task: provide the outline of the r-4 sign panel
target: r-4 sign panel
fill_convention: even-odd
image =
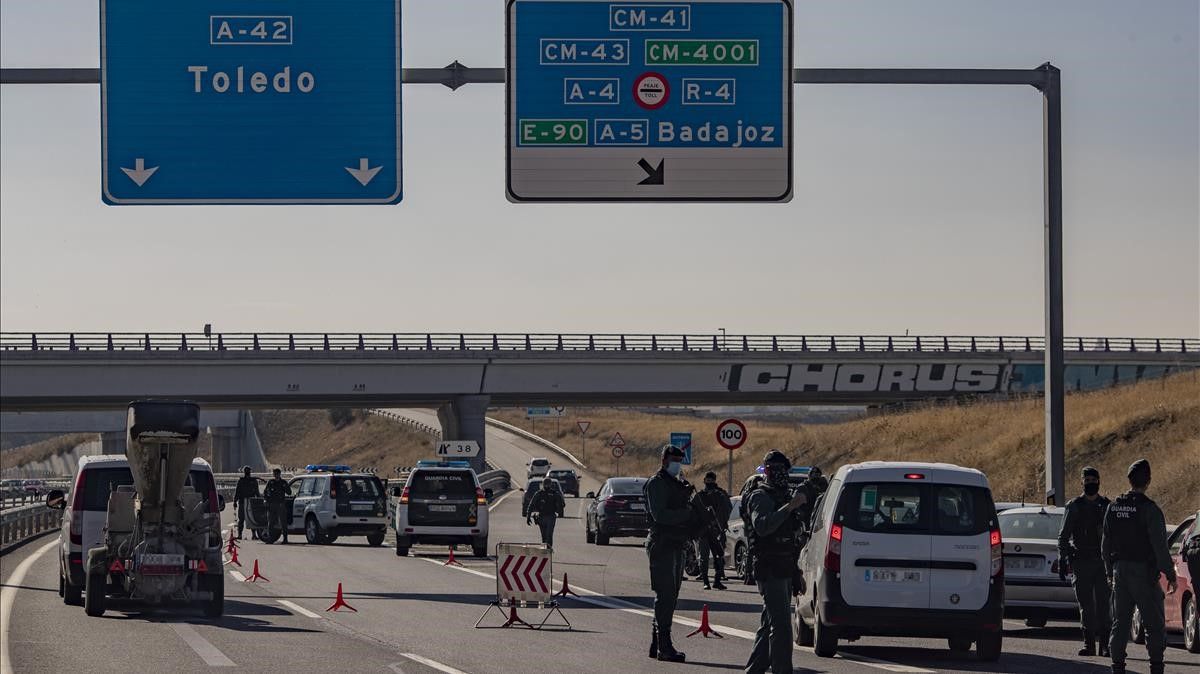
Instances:
[[[438,446],[436,454],[440,457],[451,458],[470,458],[478,456],[480,449],[477,441],[442,441]]]
[[[102,196],[108,204],[389,204],[401,200],[400,0],[356,0],[342,3],[323,0],[100,0]]]

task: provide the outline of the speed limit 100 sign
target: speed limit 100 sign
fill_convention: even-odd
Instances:
[[[718,443],[724,448],[728,450],[734,450],[739,448],[746,442],[747,436],[746,426],[739,419],[727,419],[718,425],[716,433]]]

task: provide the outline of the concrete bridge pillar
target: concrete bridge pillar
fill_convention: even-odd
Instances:
[[[127,430],[102,432],[100,435],[101,443],[101,454],[108,455],[125,455],[126,450]]]
[[[211,449],[211,460],[213,472],[218,473],[237,472],[242,465],[238,462],[241,456],[241,442],[240,433],[235,429],[210,429]]]
[[[480,450],[479,456],[471,460],[472,467],[478,472],[486,471],[486,414],[490,401],[490,396],[482,395],[457,396],[438,409],[438,416],[441,426],[443,440],[472,440],[478,443]]]

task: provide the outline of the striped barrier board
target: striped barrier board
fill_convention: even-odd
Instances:
[[[552,567],[552,553],[547,546],[540,544],[501,543],[497,545],[497,598],[503,605],[514,601],[523,602],[547,603],[551,601],[553,572]]]

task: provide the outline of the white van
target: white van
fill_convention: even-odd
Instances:
[[[128,460],[124,455],[81,456],[68,498],[69,507],[65,508],[59,536],[59,561],[60,571],[59,594],[67,605],[82,605],[82,594],[85,585],[84,556],[86,550],[103,545],[106,525],[109,493],[120,486],[134,484]],[[224,509],[223,499],[217,493],[211,467],[207,461],[198,458],[193,460],[186,484],[205,496],[210,512],[216,513]],[[213,544],[220,545],[218,533]]]
[[[994,661],[1001,655],[1004,587],[1001,536],[987,478],[979,471],[946,464],[895,462],[868,462],[840,467],[816,506],[812,536],[800,555],[802,578],[796,613],[796,642],[814,648],[819,657],[833,657],[839,639],[854,640],[864,635],[931,637],[947,638],[951,650],[968,652],[975,643],[980,660]]]

